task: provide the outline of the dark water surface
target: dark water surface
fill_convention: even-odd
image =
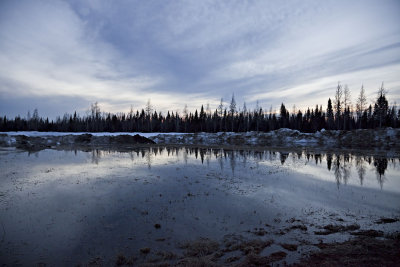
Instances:
[[[377,229],[388,233],[399,229],[399,224],[379,225],[373,223],[381,217],[398,218],[400,213],[400,158],[377,157],[344,153],[317,154],[304,152],[254,151],[239,151],[218,149],[168,148],[141,148],[129,152],[97,150],[89,151],[69,151],[45,150],[35,153],[7,150],[0,151],[0,262],[10,266],[19,264],[29,266],[38,264],[63,265],[87,264],[98,256],[105,265],[114,264],[118,254],[132,255],[140,262],[158,251],[167,251],[179,255],[182,243],[200,238],[208,238],[219,242],[228,235],[241,235],[247,238],[268,238],[278,242],[310,242],[342,240],[350,236],[343,234],[316,236],[312,233],[325,225],[335,222],[356,223],[363,229]],[[288,253],[287,262],[295,260],[311,248],[305,245],[293,254]],[[293,225],[295,221],[308,229],[281,232]],[[142,255],[140,248],[150,247],[150,255]],[[265,250],[265,255],[279,249],[276,245]],[[265,230],[266,235],[254,234],[254,228]]]

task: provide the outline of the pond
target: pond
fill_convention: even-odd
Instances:
[[[305,151],[281,151],[270,148],[260,151],[173,147],[147,147],[130,151],[94,150],[84,151],[80,150],[62,151],[49,149],[34,153],[16,150],[0,150],[0,262],[9,265],[33,265],[42,264],[62,266],[95,264],[100,263],[107,265],[167,262],[176,263],[188,256],[197,256],[193,249],[193,243],[200,247],[200,252],[207,256],[219,250],[214,262],[222,264],[239,262],[248,251],[242,246],[230,249],[231,243],[246,244],[261,255],[281,253],[277,261],[295,262],[305,254],[316,249],[315,243],[341,241],[349,239],[355,230],[376,230],[387,234],[399,229],[400,201],[400,158],[354,154],[348,152],[326,153],[313,153]],[[337,225],[345,227],[326,234],[327,225]],[[393,223],[379,223],[382,218],[391,218]],[[265,242],[260,246],[249,246],[250,242]]]

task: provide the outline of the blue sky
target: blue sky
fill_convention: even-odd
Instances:
[[[25,116],[28,110],[39,109],[39,115],[52,117],[76,110],[83,115],[92,102],[98,101],[103,111],[126,112],[131,108],[142,109],[149,98],[155,110],[163,111],[170,110],[182,112],[185,104],[192,110],[208,103],[212,109],[216,109],[221,97],[228,104],[233,92],[240,108],[245,100],[248,108],[254,108],[257,101],[266,110],[278,108],[282,101],[291,111],[293,104],[302,109],[320,104],[325,108],[328,97],[333,98],[338,81],[350,87],[354,105],[362,83],[370,103],[375,99],[377,90],[384,80],[390,102],[400,102],[400,0],[358,1],[222,1],[161,1],[4,1],[0,1],[0,115]]]

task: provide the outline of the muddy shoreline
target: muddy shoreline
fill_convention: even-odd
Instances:
[[[221,243],[207,238],[203,238],[179,245],[183,251],[181,254],[165,251],[154,251],[150,248],[142,248],[139,254],[132,255],[118,254],[115,258],[115,266],[230,266],[234,267],[257,266],[346,266],[400,266],[400,231],[390,235],[385,235],[381,232],[373,230],[349,231],[349,234],[356,236],[344,242],[323,243],[325,242],[312,243],[306,240],[300,240],[296,243],[276,243],[271,237],[251,239],[235,234],[227,235]],[[297,252],[300,247],[305,245],[315,248],[306,252],[302,251],[299,260],[289,263],[285,260],[289,253]],[[278,247],[275,251],[267,256],[263,255],[262,251],[272,246]],[[93,266],[102,266],[102,258],[98,257],[89,262]],[[268,232],[259,229],[252,233],[256,236],[268,236]],[[341,231],[332,231],[328,234],[334,234]],[[295,227],[285,229],[286,231],[296,229]],[[344,226],[336,224],[336,229]],[[330,224],[324,228],[330,228]]]

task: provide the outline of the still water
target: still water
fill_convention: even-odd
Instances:
[[[347,153],[310,153],[303,151],[293,152],[213,149],[153,147],[121,152],[109,150],[71,151],[45,150],[34,153],[0,150],[0,262],[10,265],[20,264],[28,266],[38,264],[64,265],[86,264],[99,257],[104,264],[113,264],[118,254],[134,255],[139,262],[157,251],[168,251],[179,255],[180,243],[198,238],[207,238],[218,241],[229,235],[236,234],[251,237],[253,228],[266,226],[267,237],[277,242],[306,240],[314,243],[322,238],[331,241],[344,239],[344,235],[316,237],[311,233],[324,225],[339,221],[359,224],[362,229],[378,229],[375,221],[382,217],[400,217],[400,158],[380,157]],[[307,230],[282,233],[294,220],[302,223]],[[399,228],[398,223],[379,229],[388,233]],[[142,256],[139,250],[145,247],[151,249],[149,255]]]

